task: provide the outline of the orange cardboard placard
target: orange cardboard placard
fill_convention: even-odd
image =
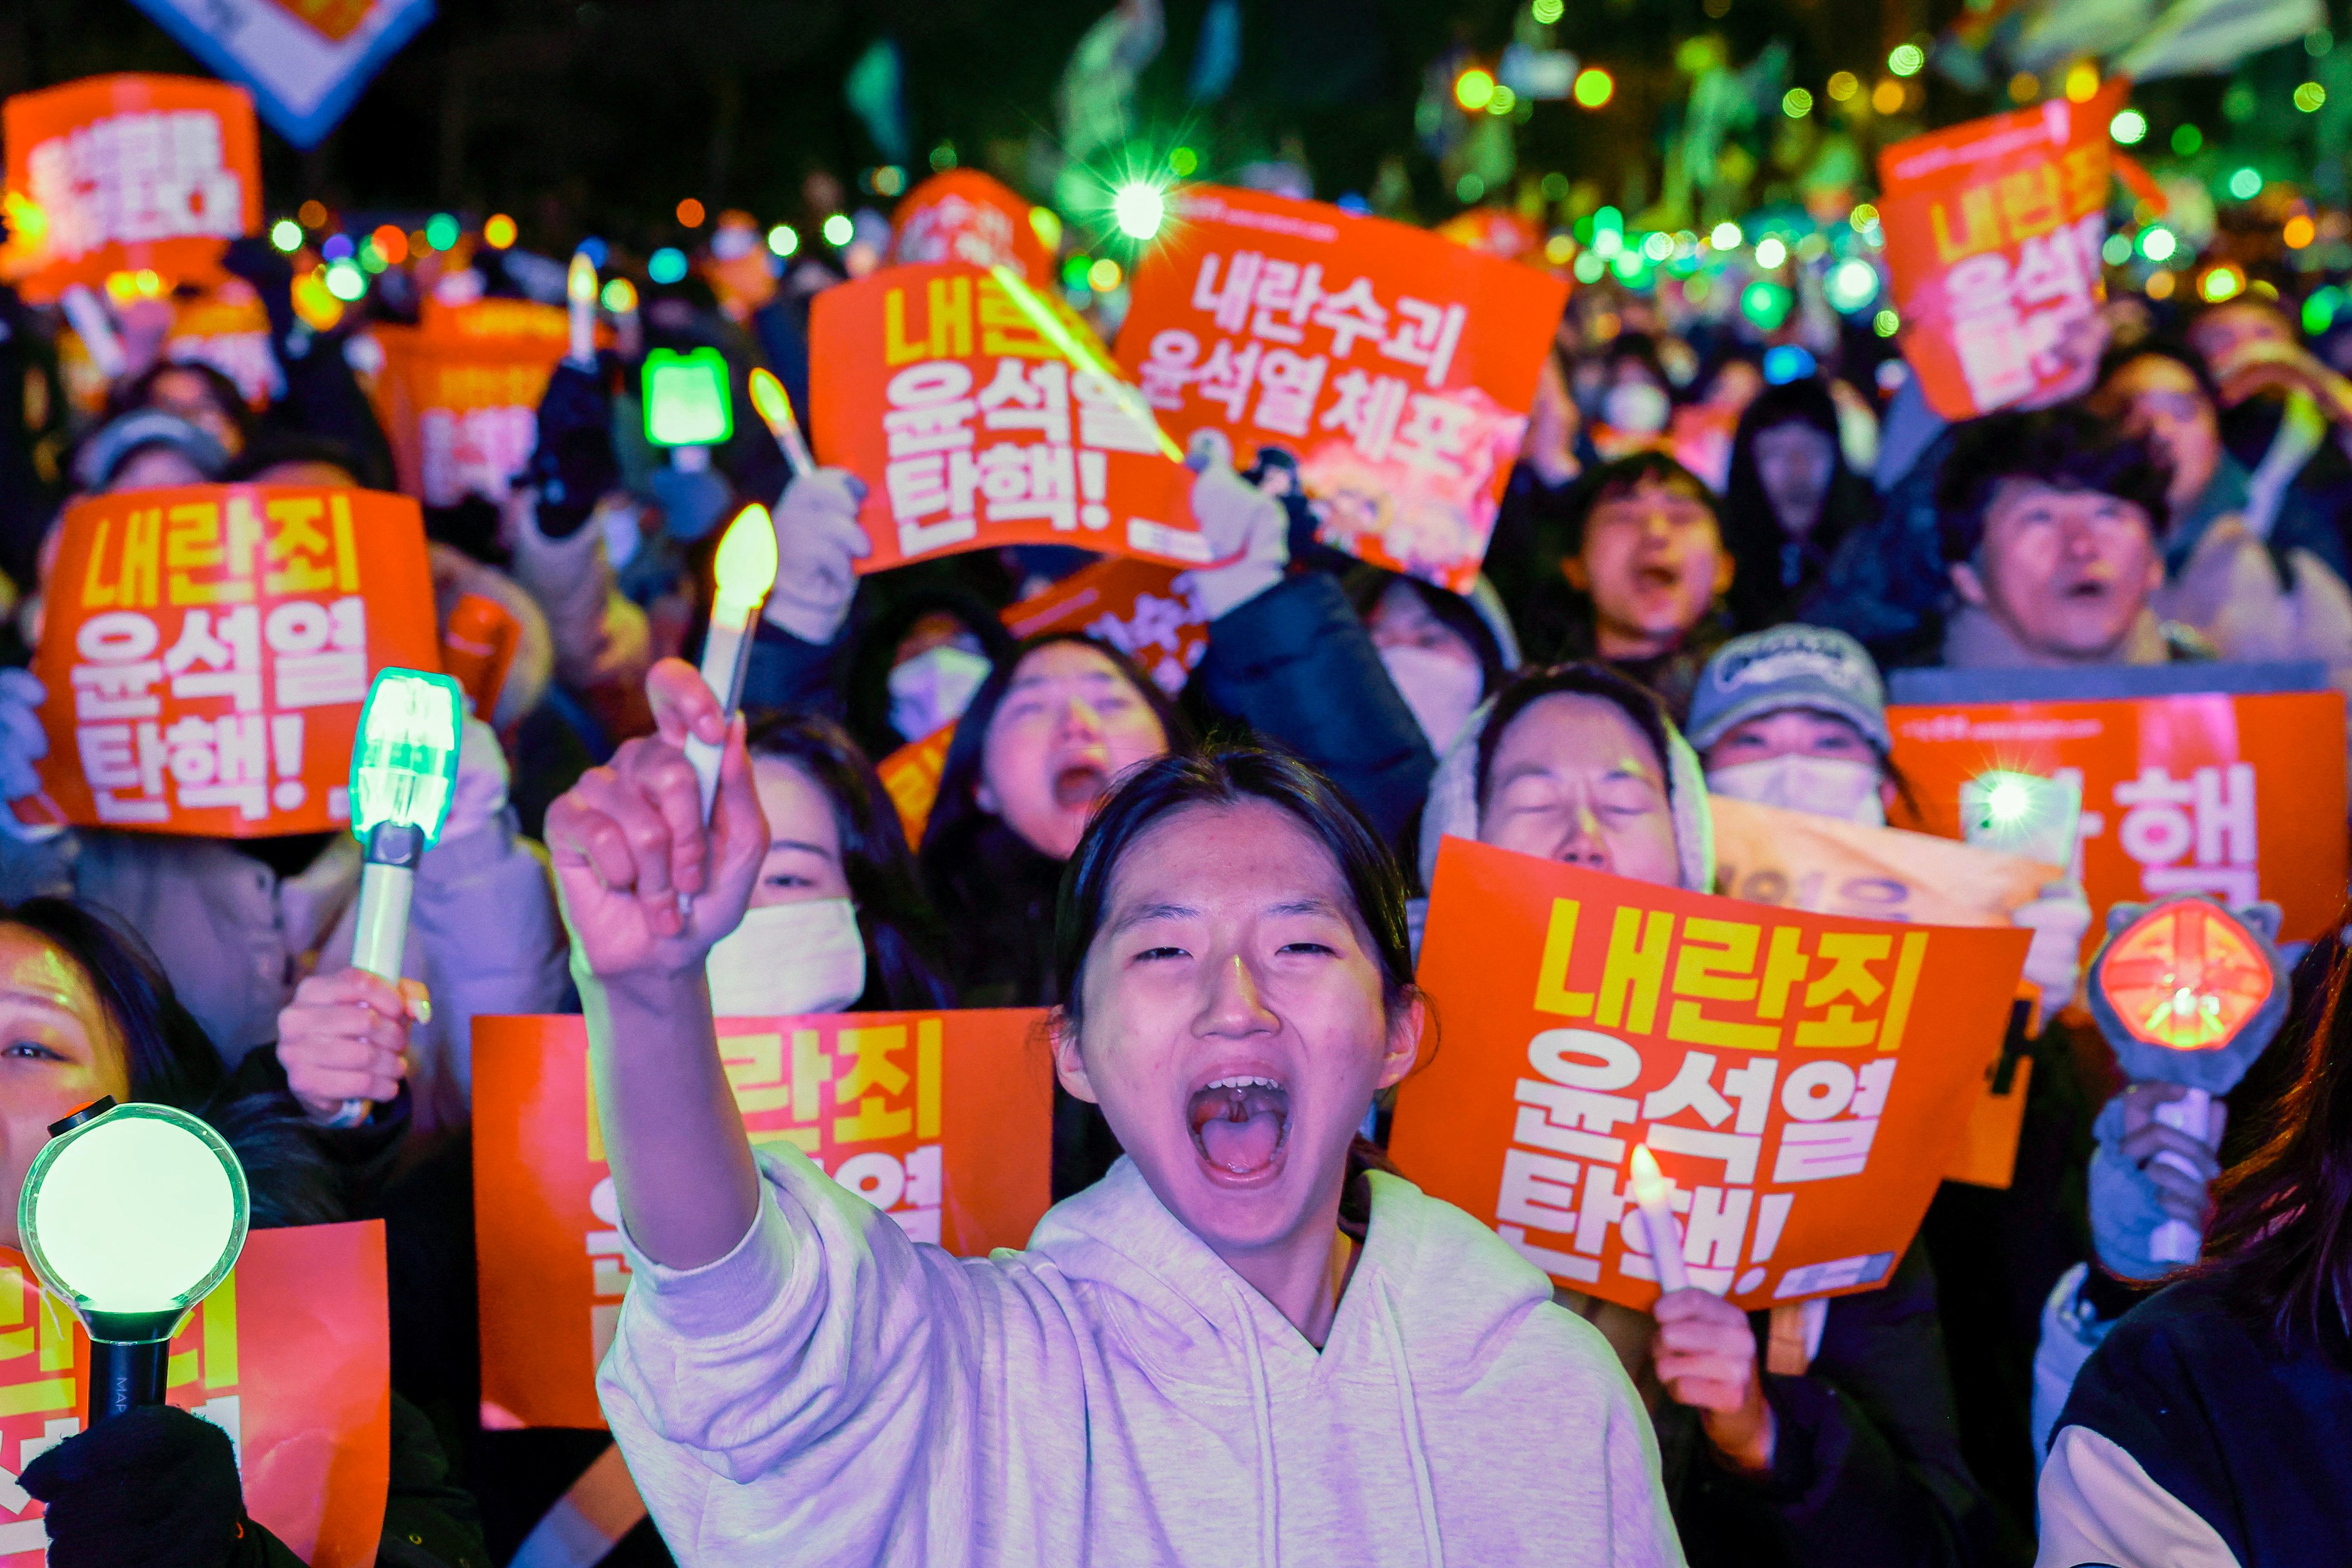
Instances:
[[[387,1493],[389,1459],[388,1329],[385,1258],[382,1221],[254,1231],[234,1271],[180,1329],[171,1343],[166,1399],[220,1426],[235,1443],[247,1512],[311,1568],[366,1568],[377,1559]],[[12,1479],[39,1454],[81,1430],[89,1375],[89,1339],[70,1310],[42,1292],[19,1253],[0,1248],[0,1465]],[[47,1548],[42,1505],[12,1486],[0,1490],[0,1568],[41,1568]]]
[[[1262,444],[1289,450],[1325,512],[1322,539],[1367,561],[1465,592],[1475,576],[1568,289],[1559,279],[1417,228],[1318,203],[1204,185],[1174,195],[1167,230],[1137,265],[1130,310],[1119,331],[1120,360],[1180,441],[1204,426],[1226,431],[1244,467]]]
[[[1002,612],[1002,619],[1015,637],[1024,638],[1054,631],[1080,631],[1102,639],[1129,656],[1171,697],[1180,691],[1207,649],[1210,616],[1191,591],[1190,577],[1170,567],[1127,558],[1110,558],[1092,564]]]
[[[961,262],[987,268],[1003,263],[1016,268],[1034,289],[1049,289],[1053,285],[1054,257],[1032,222],[1032,205],[1001,182],[980,171],[958,168],[930,176],[909,191],[892,214],[891,263]]]
[[[2062,384],[2073,372],[2053,352],[2062,338],[2098,310],[2103,295],[2102,248],[2110,172],[2108,124],[2129,89],[2116,78],[2084,103],[2058,99],[1901,142],[1880,152],[1880,210],[1895,305],[1904,323],[1902,347],[1931,406],[1946,419],[1960,420],[2020,402]]]
[[[2344,901],[2347,872],[2346,700],[2333,690],[2241,695],[2203,694],[2112,700],[1889,707],[1894,762],[1909,781],[1920,815],[1905,824],[1949,837],[1960,837],[1959,785],[1994,768],[2077,778],[2084,801],[2076,867],[2095,913],[2084,952],[2096,947],[2109,906],[2191,890],[2211,893],[2234,905],[2268,899],[2283,908],[2282,941],[2314,940],[2335,924]]]
[[[910,847],[919,846],[941,782],[947,752],[956,729],[951,721],[891,752],[877,764],[877,775],[893,804]]]
[[[230,376],[253,409],[263,409],[284,391],[284,377],[272,348],[267,310],[249,283],[232,277],[201,297],[174,302],[173,324],[164,346],[164,356],[177,363],[205,363]]]
[[[257,231],[262,212],[255,109],[246,89],[215,80],[167,75],[121,74],[90,78],[5,100],[7,243],[0,265],[29,300],[47,302],[73,284],[100,285],[110,272],[152,270],[171,280],[208,280],[220,275],[218,262],[228,239]]]
[[[1655,1271],[1626,1177],[1631,1150],[1645,1142],[1671,1180],[1691,1279],[1744,1309],[1865,1289],[1882,1282],[1911,1240],[1954,1150],[1963,1110],[1998,1047],[2029,939],[2023,931],[1928,927],[1799,912],[1641,883],[1451,837],[1441,848],[1418,978],[1435,1012],[1439,1048],[1402,1087],[1389,1151],[1408,1177],[1480,1218],[1561,1285],[1639,1309],[1656,1298]]]
[[[856,567],[862,574],[935,555],[1020,543],[1056,543],[1194,565],[1209,561],[1210,548],[1190,512],[1192,473],[1176,461],[1139,394],[1123,386],[1089,331],[1048,293],[1030,289],[1009,267],[990,270],[955,262],[888,268],[817,295],[811,320],[813,375],[824,393],[814,400],[812,438],[822,461],[857,472],[869,489],[860,518],[876,547]]]
[[[726,1070],[755,1148],[789,1143],[809,1154],[837,1181],[889,1213],[911,1237],[969,1257],[1024,1244],[1048,1205],[1052,1080],[1037,1010],[982,1010],[719,1020]],[[474,1089],[476,1196],[485,1426],[603,1426],[593,1373],[610,1342],[629,1277],[620,1247],[618,1212],[587,1075],[585,1020],[571,1016],[476,1018]]]
[[[49,747],[38,768],[55,821],[214,838],[324,831],[348,823],[347,772],[372,675],[385,665],[437,670],[433,601],[420,514],[414,500],[383,492],[305,487],[196,486],[90,497],[67,509],[34,670],[48,694],[40,711]]]
[[[487,299],[453,306],[427,298],[417,326],[378,326],[373,330],[385,359],[373,387],[375,408],[393,448],[401,489],[430,506],[453,505],[471,492],[497,501],[509,495],[511,477],[525,467],[536,444],[536,412],[552,371],[569,350],[568,314],[561,308],[521,300]]]

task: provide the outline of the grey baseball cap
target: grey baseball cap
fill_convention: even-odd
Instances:
[[[187,421],[158,409],[142,408],[121,415],[93,433],[79,450],[75,464],[76,478],[85,489],[104,489],[131,453],[151,446],[165,446],[178,451],[207,477],[217,477],[228,466],[229,455],[212,436]]]
[[[1797,708],[1850,721],[1884,755],[1891,747],[1884,686],[1870,656],[1855,639],[1835,629],[1790,623],[1741,637],[1723,645],[1706,667],[1691,702],[1685,733],[1694,747],[1704,752],[1735,725],[1765,714]]]

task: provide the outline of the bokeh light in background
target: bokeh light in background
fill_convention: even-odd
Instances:
[[[2184,157],[2192,156],[2201,149],[2203,142],[2202,132],[2194,123],[2185,123],[2174,129],[2169,142],[2174,154]]]
[[[688,270],[688,259],[682,250],[673,247],[664,247],[653,252],[646,262],[646,275],[651,281],[664,285],[675,284],[684,279]]]
[[[2263,184],[2263,177],[2258,171],[2251,167],[2242,167],[2231,174],[2227,184],[2228,194],[2235,199],[2248,201],[2260,195]]]
[[[1120,233],[1134,240],[1149,240],[1158,233],[1165,216],[1165,199],[1160,185],[1147,181],[1124,184],[1113,194],[1111,208],[1114,222]]]
[[[779,258],[790,258],[799,249],[800,240],[796,230],[791,225],[779,223],[767,231],[766,243],[771,252]]]
[[[1779,237],[1768,236],[1757,244],[1755,251],[1756,265],[1767,270],[1776,270],[1785,263],[1788,254],[1786,246]]]
[[[446,252],[455,247],[461,235],[461,226],[457,217],[447,213],[436,213],[428,219],[424,230],[426,244],[435,251]]]
[[[384,265],[399,266],[408,258],[409,245],[406,234],[395,225],[385,224],[377,228],[368,237]]]
[[[1710,233],[1709,241],[1714,247],[1720,250],[1737,249],[1743,242],[1744,237],[1739,226],[1735,222],[1726,220],[1717,224]]]
[[[1890,51],[1887,60],[1888,69],[1898,77],[1909,77],[1917,73],[1924,66],[1926,58],[1923,50],[1915,44],[1906,43],[1897,46]]]
[[[1811,112],[1813,103],[1812,96],[1807,89],[1801,88],[1790,88],[1783,96],[1781,104],[1783,114],[1791,119],[1802,119]]]
[[[1475,112],[1486,110],[1494,96],[1496,86],[1493,76],[1484,68],[1473,67],[1464,71],[1455,80],[1454,91],[1456,102],[1465,110]]]
[[[289,254],[299,249],[303,242],[303,232],[299,224],[290,218],[280,218],[272,225],[269,233],[271,243],[276,249]]]
[[[689,196],[680,201],[675,210],[676,220],[683,226],[690,228],[698,227],[703,222],[706,215],[703,204],[698,199]]]
[[[1832,74],[1825,84],[1826,94],[1832,101],[1843,102],[1852,99],[1859,89],[1859,79],[1851,71],[1840,70]]]
[[[1576,102],[1586,109],[1597,109],[1604,106],[1612,99],[1615,89],[1614,79],[1608,71],[1598,67],[1587,67],[1579,72],[1574,80],[1572,91]]]
[[[837,248],[847,245],[854,236],[855,228],[852,221],[845,214],[836,213],[828,216],[822,225],[821,233],[825,241]]]
[[[2146,136],[2148,129],[2146,118],[2138,110],[2126,108],[2117,112],[2112,119],[2109,125],[2109,133],[2113,140],[2119,144],[2127,146],[2138,144]]]
[[[515,221],[507,215],[500,213],[492,215],[484,224],[483,236],[485,243],[494,249],[505,249],[515,242],[518,231]]]

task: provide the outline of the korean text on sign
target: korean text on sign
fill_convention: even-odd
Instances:
[[[1325,510],[1324,538],[1362,558],[1465,590],[1477,570],[1566,289],[1557,279],[1413,228],[1316,203],[1202,186],[1179,196],[1170,235],[1138,265],[1131,309],[1119,337],[1120,359],[1179,438],[1202,426],[1225,430],[1244,463],[1262,445],[1287,449]]]
[[[1641,884],[1452,838],[1442,850],[1419,977],[1443,1026],[1443,1049],[1403,1084],[1390,1152],[1417,1183],[1487,1221],[1518,1252],[1568,1287],[1640,1308],[1654,1299],[1656,1272],[1626,1179],[1630,1150],[1646,1143],[1671,1181],[1691,1279],[1748,1308],[1873,1286],[1886,1277],[1916,1230],[2000,1037],[2029,937],[2021,931],[1932,928],[1803,913]]]
[[[1181,690],[1206,651],[1210,616],[1192,591],[1192,578],[1171,568],[1129,559],[1111,559],[1097,563],[1002,612],[1004,623],[1014,637],[1024,639],[1049,632],[1076,630],[1096,637],[1126,653],[1171,698]]]
[[[1903,345],[1932,406],[1948,420],[1970,417],[2058,387],[2085,369],[2071,343],[2099,308],[2109,163],[2107,127],[2128,85],[2117,80],[2084,104],[2061,100],[1948,129],[1886,148],[1880,154],[1882,218],[1897,306],[1906,326]]]
[[[67,822],[229,838],[320,830],[348,821],[347,775],[352,742],[373,669],[386,663],[436,668],[432,604],[418,510],[405,499],[349,489],[204,486],[89,498],[68,510],[35,670],[49,694],[41,714],[51,743],[41,771],[46,792]]]
[[[812,324],[812,363],[826,392],[813,409],[813,437],[822,460],[856,470],[869,485],[862,519],[877,547],[858,569],[872,572],[925,556],[1023,542],[1060,543],[1190,565],[1207,562],[1210,550],[1190,514],[1191,473],[1170,456],[1140,395],[1122,384],[1075,318],[1063,318],[1048,296],[1022,290],[1017,277],[948,263],[890,268],[817,296]]]
[[[166,1367],[166,1401],[213,1423],[232,1440],[249,1514],[312,1568],[363,1568],[376,1560],[386,1498],[389,1455],[388,1318],[382,1223],[363,1222],[254,1232],[236,1268],[173,1335]],[[43,1452],[81,1431],[89,1374],[89,1339],[70,1309],[44,1294],[18,1254],[0,1248],[0,1469],[10,1481]],[[48,1545],[40,1505],[14,1485],[0,1484],[0,1568],[41,1568]]]
[[[983,1010],[922,1014],[834,1015],[771,1020],[721,1020],[719,1043],[729,1081],[755,1149],[797,1148],[841,1184],[887,1214],[912,1237],[965,1256],[1023,1243],[1047,1205],[1051,1100],[1041,1061],[1031,1055],[1039,1012]],[[585,1026],[578,1017],[478,1018],[475,1037],[477,1203],[486,1425],[601,1426],[593,1372],[611,1339],[629,1279],[620,1241],[620,1218],[585,1070]]]
[[[2233,905],[2266,899],[2282,906],[2284,941],[2311,941],[2336,925],[2347,875],[2345,699],[2335,691],[1890,707],[1894,762],[1911,782],[1919,828],[1958,837],[1960,784],[1994,767],[2075,780],[2084,801],[2075,868],[2095,910],[2186,891],[2209,893]],[[2104,919],[2094,921],[2088,944],[2104,932]]]
[[[6,101],[8,261],[23,277],[27,298],[47,300],[74,283],[99,284],[110,272],[147,268],[174,279],[214,276],[226,240],[254,231],[260,211],[258,154],[252,100],[242,89],[200,79],[142,75],[95,77]]]
[[[430,506],[451,506],[472,495],[503,501],[537,446],[536,412],[556,364],[569,350],[569,321],[563,310],[526,300],[491,299],[457,307],[428,300],[416,327],[378,326],[374,333],[385,359],[372,398],[393,447],[401,489]]]

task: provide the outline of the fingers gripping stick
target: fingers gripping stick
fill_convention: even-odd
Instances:
[[[740,512],[721,540],[714,566],[718,584],[699,672],[719,705],[722,723],[730,722],[740,701],[743,673],[761,606],[773,584],[778,559],[773,525],[765,508],[755,503]],[[709,742],[689,732],[683,749],[697,775],[704,822],[709,821],[717,788],[723,743]]]
[[[2180,1098],[2158,1104],[2151,1112],[2156,1121],[2206,1142],[2210,1117],[2210,1094],[2200,1088],[2185,1089]],[[2167,1218],[2156,1226],[2149,1239],[2150,1257],[2159,1263],[2183,1263],[2196,1260],[2202,1244],[2199,1227],[2177,1218]],[[2152,1160],[2193,1179],[2202,1180],[2203,1174],[2184,1155],[2164,1149],[2152,1155]]]

